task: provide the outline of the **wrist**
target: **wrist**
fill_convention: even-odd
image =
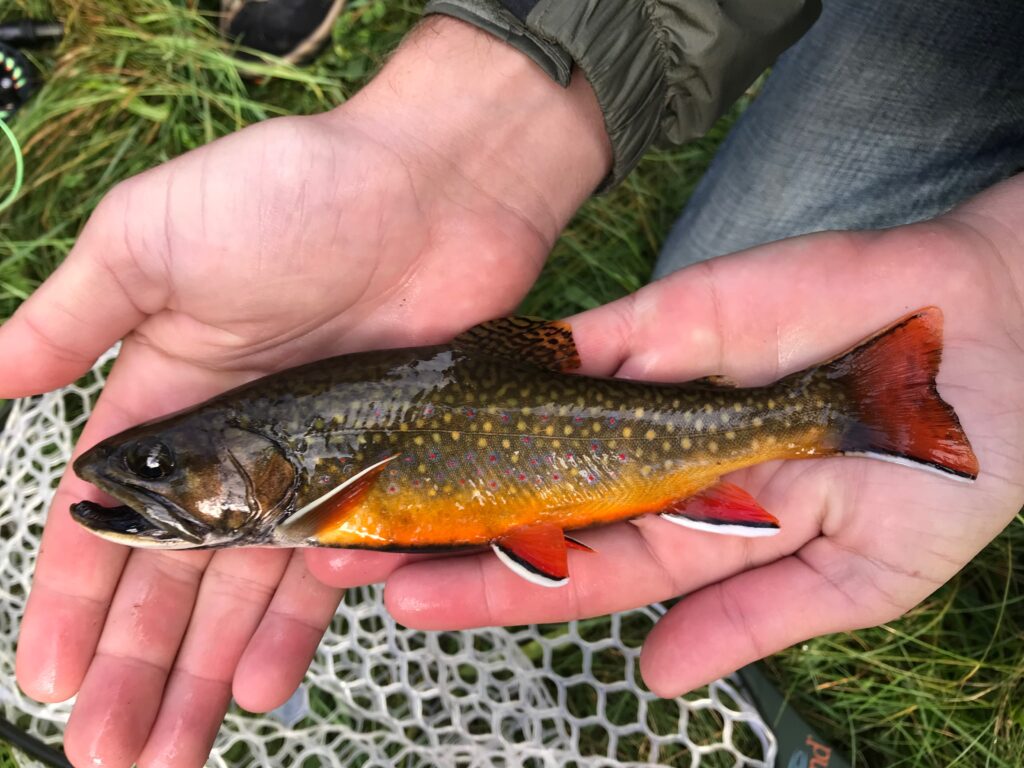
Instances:
[[[497,39],[462,22],[444,17],[430,17],[407,39],[373,82],[336,111],[371,124],[376,136],[400,153],[412,170],[441,185],[451,176],[524,218],[550,245],[579,205],[590,195],[611,168],[611,149],[600,110],[589,83],[576,71],[569,88],[560,87],[526,56]]]

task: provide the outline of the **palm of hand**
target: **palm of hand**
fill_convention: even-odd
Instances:
[[[527,224],[457,178],[426,178],[432,169],[407,167],[401,156],[339,116],[272,120],[176,160],[121,185],[100,206],[65,265],[2,330],[4,396],[53,388],[76,377],[108,346],[127,333],[119,360],[82,439],[83,447],[130,425],[178,409],[265,372],[354,349],[441,340],[468,325],[511,310],[534,278],[549,245]],[[174,753],[178,765],[204,761],[232,692],[250,710],[269,709],[284,700],[299,682],[341,594],[316,582],[289,551],[129,552],[80,531],[67,514],[69,504],[97,491],[68,473],[57,492],[19,645],[18,682],[35,699],[58,700],[80,694],[65,737],[68,754],[76,761],[102,760],[104,765],[144,764]]]
[[[997,243],[966,225],[975,215],[968,209],[941,221],[878,234],[823,234],[767,246],[681,272],[626,299],[574,318],[574,331],[587,372],[672,381],[721,372],[745,384],[763,383],[828,358],[907,312],[934,303],[945,312],[945,348],[938,389],[958,413],[981,463],[981,475],[974,485],[870,459],[778,462],[757,466],[730,477],[783,521],[782,533],[769,539],[737,539],[684,530],[653,517],[580,534],[599,554],[571,553],[569,586],[549,591],[525,584],[490,556],[421,561],[394,557],[371,572],[380,577],[391,570],[386,594],[390,611],[406,626],[440,628],[555,621],[601,614],[688,594],[649,635],[641,661],[646,681],[658,694],[675,695],[791,644],[819,634],[877,624],[897,617],[944,583],[1009,522],[1024,502],[1024,315],[1006,258],[1019,244],[1007,236]],[[366,555],[310,550],[306,558],[315,575],[340,586],[359,582],[368,561]]]

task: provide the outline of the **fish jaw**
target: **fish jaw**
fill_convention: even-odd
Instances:
[[[108,477],[101,471],[89,466],[78,465],[75,470],[80,476],[123,504],[109,508],[92,501],[84,500],[71,506],[71,517],[96,535],[115,542],[138,547],[172,549],[184,549],[215,546],[215,542],[210,541],[211,531],[204,525],[190,518],[185,511],[166,499],[137,485],[127,483]]]

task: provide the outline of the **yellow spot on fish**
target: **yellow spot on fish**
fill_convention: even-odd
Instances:
[[[672,434],[675,430],[675,424],[670,422],[665,425],[666,432]]]
[[[771,435],[770,435],[766,438],[766,442],[768,445],[772,445],[776,444],[777,440],[775,436]]]
[[[718,452],[718,443],[715,441],[710,441],[707,445],[708,450],[712,453]]]
[[[763,425],[763,420],[759,417],[755,417],[752,421],[752,425],[756,428],[762,427]]]
[[[684,450],[688,450],[692,448],[692,440],[688,437],[684,437],[681,442],[682,447]]]
[[[409,430],[409,426],[408,423],[401,423],[399,427],[400,431],[405,432]]]
[[[552,447],[556,449],[560,448],[561,446],[561,441],[557,439],[556,439],[552,441]]]
[[[592,425],[592,431],[596,433],[601,431],[601,423],[599,422],[593,422]]]
[[[527,425],[525,421],[520,419],[517,423],[517,430],[521,431],[525,431],[527,429]]]
[[[365,435],[359,435],[356,441],[360,444],[365,444],[367,443],[367,439]]]
[[[703,425],[703,420],[701,418],[697,418],[694,424],[695,430],[699,431],[703,430],[704,424]]]
[[[770,410],[775,408],[776,407],[776,403],[773,399],[769,399],[767,402],[767,408]]]
[[[794,407],[794,411],[798,413],[803,411],[803,404],[801,403],[797,403]]]
[[[451,433],[451,437],[453,441],[457,441],[459,440],[461,435],[459,431],[452,431]]]
[[[451,423],[452,419],[452,415],[451,412],[446,411],[443,416],[443,419],[446,424]]]
[[[421,473],[426,473],[427,469],[426,465],[422,463],[418,465],[418,472]]]
[[[436,432],[432,434],[432,440],[436,443],[440,443],[442,438],[440,434]]]
[[[482,448],[486,447],[487,443],[486,439],[482,438],[479,438],[477,442],[477,446],[481,448]]]
[[[442,489],[442,491],[446,493],[450,493],[453,489],[453,486],[450,484],[445,484]]]
[[[712,413],[713,409],[713,407],[709,404],[705,404],[703,407],[704,412],[708,414]]]
[[[735,403],[733,407],[733,410],[738,413],[742,411],[742,405],[739,403]]]
[[[428,490],[428,496],[432,497],[437,495],[437,490],[434,488],[432,488]]]
[[[421,435],[417,435],[414,439],[414,443],[419,446],[421,446],[424,444],[424,440],[422,436]]]
[[[730,430],[725,433],[725,437],[729,440],[733,440],[736,438],[736,434],[734,431]]]
[[[490,432],[493,430],[493,426],[492,422],[488,421],[484,422],[483,427],[482,427],[484,432]]]
[[[520,455],[519,452],[515,452],[509,457],[511,462],[513,463],[517,463],[519,459]]]
[[[756,439],[752,439],[750,445],[751,450],[755,451],[759,449],[760,444],[758,440]]]
[[[720,416],[720,421],[721,419],[722,424],[724,424],[728,423],[730,417],[727,413],[723,412]]]
[[[549,436],[552,436],[554,433],[554,426],[552,425],[547,425],[549,426],[545,427],[544,433]],[[569,429],[568,427],[565,429]]]
[[[820,398],[815,398],[815,407],[820,408],[824,407],[824,400],[819,397]]]
[[[671,448],[671,444],[668,440],[662,442],[662,450],[666,452],[668,452]]]
[[[531,415],[532,411],[532,409],[528,406],[526,406],[521,409],[521,413],[525,416],[527,416]]]
[[[645,438],[648,440],[652,440],[656,437],[654,430],[652,429],[653,430],[648,430],[645,434]]]
[[[635,410],[634,415],[637,419],[643,418],[645,411],[644,407],[640,407]]]
[[[427,422],[423,419],[417,419],[415,422],[415,426],[419,429],[421,429],[425,427],[426,423]]]
[[[648,477],[653,471],[651,466],[646,465],[641,468],[641,475],[644,477]]]
[[[501,444],[504,449],[509,449],[511,444],[509,439],[503,439]]]
[[[666,469],[670,469],[674,466],[674,461],[670,459],[664,461],[664,468]]]
[[[628,426],[622,429],[622,436],[627,439],[631,438],[632,434],[632,429]]]

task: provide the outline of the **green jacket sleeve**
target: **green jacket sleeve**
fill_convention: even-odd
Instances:
[[[703,134],[765,68],[810,27],[820,12],[820,0],[430,0],[424,12],[446,14],[468,21],[522,50],[563,86],[568,84],[573,63],[581,69],[591,83],[603,113],[614,154],[613,169],[603,188],[618,184],[629,172],[653,143],[679,144]]]

